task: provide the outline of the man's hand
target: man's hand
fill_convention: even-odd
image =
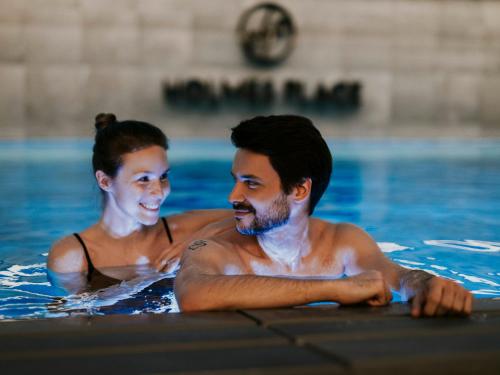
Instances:
[[[346,284],[344,290],[337,300],[341,304],[347,304],[366,303],[372,306],[381,306],[389,304],[392,299],[392,294],[388,285],[380,272],[372,270],[373,271],[367,271],[357,275],[338,280]]]
[[[457,315],[470,315],[472,308],[472,294],[454,281],[449,280],[439,277],[434,276],[426,280],[421,287],[417,289],[415,294],[411,300],[411,314],[413,317],[426,316],[441,316],[446,314]]]

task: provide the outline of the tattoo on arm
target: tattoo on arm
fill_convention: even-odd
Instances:
[[[188,249],[192,251],[194,251],[198,249],[207,245],[207,242],[204,240],[196,240],[190,245],[189,245]]]

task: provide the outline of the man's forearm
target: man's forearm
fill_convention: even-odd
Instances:
[[[405,269],[400,276],[400,290],[402,298],[408,300],[412,298],[416,294],[418,290],[422,290],[426,285],[428,281],[435,276],[425,271],[419,270],[411,270]]]
[[[370,271],[351,277],[340,279],[326,279],[318,280],[248,275],[231,276],[227,275],[202,275],[192,272],[185,272],[181,271],[176,280],[175,291],[178,302],[183,311],[215,310],[253,308],[269,308],[301,305],[318,301],[329,301],[347,304],[366,302],[374,306],[380,306],[389,303],[392,297],[388,286],[380,272]]]
[[[334,300],[340,298],[340,287],[339,280],[310,280],[248,275],[229,276],[225,275],[197,275],[195,279],[189,279],[180,277],[176,280],[175,291],[178,302],[183,311],[214,310],[240,309],[247,308],[267,308],[300,305],[323,300]]]

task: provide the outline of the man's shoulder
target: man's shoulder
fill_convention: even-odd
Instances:
[[[223,274],[225,269],[228,264],[239,265],[241,261],[239,256],[240,244],[235,239],[235,234],[228,231],[212,236],[200,237],[191,241],[187,246],[183,254],[183,265],[181,269],[188,267],[193,267],[202,269],[206,272],[213,272]]]
[[[237,238],[237,232],[236,230],[232,227],[225,226],[216,228],[218,230],[212,231],[208,231],[205,233],[198,233],[199,235],[188,244],[187,249],[189,251],[196,251],[202,249],[209,249],[212,251],[222,251],[230,248],[238,243]]]
[[[335,224],[336,226],[336,231],[339,236],[349,236],[356,235],[354,236],[364,235],[366,234],[365,230],[358,226],[354,224],[346,222],[342,222]]]
[[[359,235],[365,232],[364,230],[354,224],[346,222],[342,222],[334,223],[321,219],[317,218],[310,218],[310,226],[315,236],[321,236],[332,237],[351,235]]]
[[[346,222],[333,223],[320,219],[312,218],[311,222],[313,230],[313,236],[323,242],[327,242],[335,246],[344,245],[348,245],[353,246],[357,244],[362,245],[372,240],[365,230],[354,224]]]
[[[255,236],[243,235],[238,232],[233,224],[232,226],[211,236],[199,237],[189,243],[184,254],[184,258],[196,259],[202,262],[209,262],[221,269],[228,264],[241,265],[242,260],[249,254],[255,253],[255,249],[258,245]]]

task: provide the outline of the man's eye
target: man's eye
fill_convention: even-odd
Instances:
[[[168,178],[168,173],[165,173],[161,175],[160,178],[161,181],[166,181]]]
[[[251,188],[255,188],[259,186],[259,184],[257,182],[253,181],[247,181],[245,182],[248,187]]]
[[[149,181],[149,177],[147,176],[143,176],[137,179],[139,180],[137,181],[142,182],[147,182]]]

